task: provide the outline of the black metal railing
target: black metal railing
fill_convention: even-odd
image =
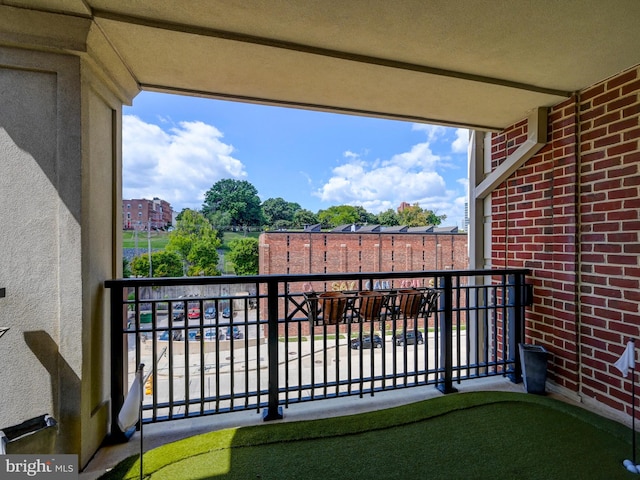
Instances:
[[[525,301],[530,301],[525,288],[526,270],[482,270],[468,271],[399,272],[310,275],[274,275],[243,277],[138,278],[106,281],[111,293],[112,413],[115,420],[139,363],[154,367],[144,389],[143,416],[144,423],[251,409],[263,412],[266,420],[281,418],[282,408],[295,403],[353,395],[362,396],[382,391],[432,384],[445,393],[456,391],[454,384],[466,379],[502,375],[521,381],[517,344],[523,342]]]

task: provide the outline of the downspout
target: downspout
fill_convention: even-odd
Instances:
[[[575,321],[576,349],[576,361],[578,382],[576,394],[582,403],[582,392],[583,380],[582,365],[581,314],[581,307],[582,303],[581,299],[582,271],[582,251],[580,238],[581,226],[581,171],[581,134],[580,111],[580,92],[575,92],[575,138],[576,178],[575,202],[576,206],[575,213],[576,217],[575,221],[576,225],[575,249],[576,255],[575,265],[576,271],[575,280],[575,293],[577,301],[574,309]]]

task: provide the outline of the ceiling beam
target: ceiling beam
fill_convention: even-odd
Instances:
[[[495,85],[544,94],[569,98],[572,92],[498,78],[438,68],[412,63],[318,47],[292,42],[197,26],[163,21],[136,16],[125,15],[105,10],[93,10],[94,19],[102,19],[152,28],[244,43],[274,48],[361,63],[437,76],[459,79],[486,84]]]

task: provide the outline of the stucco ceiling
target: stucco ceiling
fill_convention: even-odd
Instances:
[[[457,0],[257,0],[147,0],[15,0],[3,4],[92,18],[142,89],[334,111],[486,129],[499,129],[524,118],[532,108],[555,105],[576,91],[640,63],[640,0]]]

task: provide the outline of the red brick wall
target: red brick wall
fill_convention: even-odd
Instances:
[[[638,261],[640,229],[640,68],[635,68],[593,86],[550,110],[548,144],[494,192],[492,217],[493,265],[497,267],[525,267],[533,270],[535,302],[527,316],[527,334],[529,342],[545,345],[551,351],[550,376],[558,384],[619,410],[629,409],[628,383],[623,385],[621,375],[611,366],[622,351],[629,335],[637,338],[640,331],[640,269]],[[521,122],[495,136],[492,143],[492,166],[499,165],[526,137],[526,122]]]
[[[308,233],[300,232],[271,232],[260,235],[260,274],[293,274],[316,273],[414,271],[454,269],[463,270],[468,268],[467,233],[444,234],[440,233],[421,234],[407,233],[343,233],[321,232]]]

